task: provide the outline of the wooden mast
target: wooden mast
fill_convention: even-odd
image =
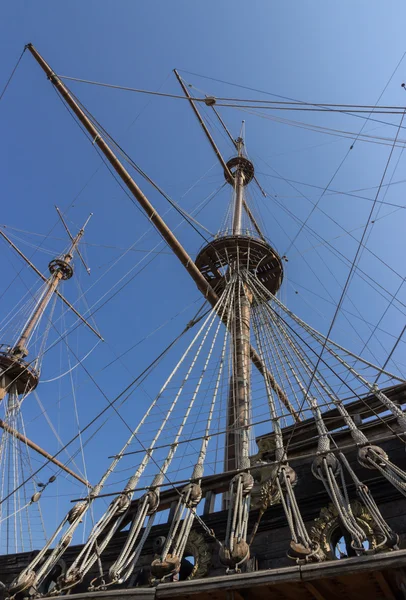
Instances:
[[[12,241],[0,228],[0,236],[4,238],[8,243],[17,253],[33,270],[46,284],[48,280],[37,268]],[[59,291],[56,287],[54,292],[74,314],[96,335],[99,339],[103,341],[103,339],[99,332],[94,328],[90,324],[74,307]]]
[[[44,71],[49,79],[75,114],[91,136],[94,142],[106,157],[117,173],[139,203],[151,221],[186,269],[192,277],[199,289],[210,302],[215,304],[218,300],[217,296],[198,269],[190,256],[183,247],[167,225],[154,208],[128,172],[102,137],[99,132],[83,111],[75,101],[66,87],[42,57],[37,51],[32,44],[28,44],[27,48],[31,53]]]
[[[218,297],[193,260],[138,186],[102,137],[99,132],[74,99],[67,88],[31,43],[27,48],[44,71],[51,82],[72,110],[109,162],[140,205],[151,221],[195,282],[199,289],[212,306],[216,305]],[[263,376],[267,379],[281,401],[291,413],[295,420],[300,420],[286,395],[267,368],[254,348],[250,345],[250,354],[252,362]]]
[[[229,391],[227,411],[227,430],[224,461],[225,472],[245,468],[250,465],[246,464],[248,455],[251,395],[250,384],[251,375],[250,362],[250,336],[251,306],[252,296],[246,286],[238,278],[233,300],[232,335],[232,374]],[[238,240],[242,233],[242,215],[244,195],[244,171],[242,165],[238,165],[234,174],[234,201],[232,225],[232,236],[234,236],[234,243],[238,247]],[[238,249],[237,248],[236,259],[230,265],[230,272],[238,277],[240,266]],[[238,157],[242,157],[243,140],[240,136],[236,142]],[[228,502],[228,494],[223,497],[224,509]]]
[[[10,414],[19,409],[16,397],[27,394],[37,386],[39,379],[39,372],[33,365],[24,360],[29,353],[27,347],[29,340],[54,293],[64,299],[58,291],[59,282],[72,278],[73,273],[72,260],[86,226],[91,216],[90,216],[74,238],[70,234],[71,244],[68,251],[61,257],[54,259],[49,263],[50,277],[46,278],[37,269],[0,229],[0,234],[46,283],[46,290],[36,305],[13,347],[4,352],[0,352],[0,372],[1,376],[0,393],[0,402],[8,393],[7,404]],[[92,487],[88,481],[77,474],[5,421],[0,420],[0,428],[47,459],[68,474],[87,486]],[[74,313],[81,318],[100,339],[101,336],[81,316],[74,308]],[[67,227],[62,216],[57,208],[57,211],[66,229]],[[65,301],[70,308],[71,304]]]
[[[48,288],[42,298],[38,303],[21,333],[19,338],[11,352],[13,355],[23,357],[27,356],[28,352],[26,345],[38,322],[45,310],[51,298],[58,287],[61,281],[71,278],[73,274],[73,270],[71,266],[75,250],[76,250],[80,240],[83,236],[85,227],[90,218],[90,216],[85,224],[72,240],[69,250],[65,253],[63,257],[50,261],[49,268],[51,275],[47,281]]]
[[[77,480],[85,485],[89,488],[93,487],[87,480],[83,478],[50,454],[37,444],[6,423],[4,420],[0,419],[0,428],[9,433],[14,437],[54,464],[65,472],[70,475]]]

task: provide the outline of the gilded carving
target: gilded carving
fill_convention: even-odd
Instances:
[[[192,572],[187,579],[196,579],[204,577],[207,575],[211,559],[211,553],[210,548],[202,534],[192,530],[189,535],[185,549],[184,556],[193,555],[195,564]]]
[[[258,449],[259,451],[257,455],[256,454],[257,459],[261,459],[263,454],[269,452],[273,452],[275,449],[275,439],[272,437],[265,437],[257,440]]]
[[[275,482],[276,471],[274,466],[270,466],[264,462],[264,466],[258,468],[262,461],[257,460],[255,464],[256,467],[252,472],[254,479],[254,485],[251,494],[251,509],[260,509],[264,511],[272,505],[280,502],[280,495]]]
[[[334,552],[332,540],[334,534],[340,526],[340,522],[337,510],[331,502],[328,506],[321,509],[319,517],[315,519],[313,525],[310,530],[310,536],[313,541],[319,544],[321,550],[327,559],[335,559],[337,558]],[[379,531],[376,526],[375,522],[366,507],[358,501],[351,502],[351,509],[358,524],[365,532],[369,545],[369,549],[374,550],[379,544],[380,538]]]

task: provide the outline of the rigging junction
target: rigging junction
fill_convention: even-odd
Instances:
[[[399,598],[405,589],[405,550],[401,549],[406,533],[402,500],[406,493],[404,442],[406,419],[403,411],[406,389],[404,380],[350,352],[302,321],[275,296],[284,278],[282,258],[266,240],[246,201],[244,190],[255,178],[254,164],[245,156],[242,133],[234,142],[237,155],[226,163],[178,72],[174,72],[223,169],[226,181],[233,189],[231,226],[206,244],[194,261],[127,171],[92,120],[31,43],[27,48],[191,277],[212,308],[155,399],[99,482],[91,487],[87,496],[77,501],[45,545],[35,556],[19,554],[0,557],[0,572],[10,598],[90,593],[92,598],[102,595],[130,595],[139,597],[256,598],[272,593],[275,598],[337,598],[344,592],[352,599],[368,593],[371,597]],[[24,360],[28,352],[26,345],[62,279],[69,279],[73,273],[70,263],[84,229],[73,239],[69,253],[51,261],[45,292],[16,343],[1,354],[2,384],[12,411],[18,406],[18,396],[28,394],[38,384],[39,372]],[[71,546],[73,535],[119,462],[128,454],[133,439],[143,445],[143,456],[123,490],[117,493],[82,547]],[[209,368],[215,371],[205,427],[190,476],[181,487],[166,476],[184,434],[191,435],[186,422],[206,384]],[[226,408],[224,470],[220,474],[204,475],[214,412],[223,381],[228,381]],[[251,363],[259,372],[269,411],[272,433],[257,440],[259,451],[256,456],[249,455],[252,406]],[[146,446],[137,435],[165,393],[170,390],[171,404],[152,440]],[[171,417],[178,427],[166,454],[157,459],[158,440]],[[138,483],[152,462],[156,470],[143,496],[133,499]],[[167,524],[154,525],[155,515],[169,509]],[[188,400],[178,420],[174,419],[183,390]],[[382,389],[373,380],[384,373],[392,384]],[[338,394],[343,386],[357,400],[345,403]],[[207,97],[203,102],[216,112],[216,99]],[[3,430],[16,439],[15,429],[6,423]],[[285,410],[289,413],[291,425],[282,426]],[[192,555],[194,566],[184,559]],[[197,509],[204,498],[203,512]],[[99,336],[85,319],[77,315]]]

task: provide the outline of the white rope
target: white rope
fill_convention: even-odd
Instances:
[[[316,400],[312,399],[312,409],[319,435],[319,451],[326,453],[323,458],[314,465],[313,469],[322,481],[339,513],[342,521],[352,538],[352,546],[357,553],[367,552],[362,543],[366,541],[366,535],[358,525],[352,513],[347,494],[342,469],[337,459],[329,453],[329,433],[324,423]],[[314,379],[328,395],[340,412],[349,428],[354,440],[358,445],[365,446],[368,442],[367,438],[358,429],[343,405],[330,391],[313,371],[298,349],[298,345],[289,334],[285,326],[277,321],[274,316],[273,320],[277,329],[288,341],[288,347],[292,348],[296,355],[306,368],[309,375],[314,375]],[[370,453],[377,458],[373,460],[366,455],[366,459],[370,461],[370,468],[378,468],[402,493],[406,493],[406,474],[380,453],[377,456],[372,447]],[[392,545],[396,545],[396,537],[387,526],[377,507],[374,512],[378,526],[382,528]],[[347,370],[351,370],[365,385],[369,383],[333,351],[333,355],[345,366]],[[371,496],[364,491],[360,493],[360,497],[365,501],[367,506],[376,506]],[[342,494],[335,477],[340,474],[343,490]],[[300,381],[296,378],[300,388],[306,394],[307,390]],[[382,402],[388,405],[388,400],[385,395]],[[332,465],[339,470],[333,475]],[[358,481],[358,487],[362,489],[362,484]],[[381,464],[385,462],[385,468]],[[375,390],[376,395],[380,392]],[[370,449],[367,445],[366,450]]]
[[[70,374],[87,359],[101,342],[101,341],[99,338],[95,344],[83,358],[79,359],[77,363],[69,368],[68,370],[61,374],[53,378],[46,380],[42,380],[41,378],[41,384],[50,383],[58,380]]]
[[[205,325],[213,311],[212,311],[194,338],[181,359],[165,383],[160,392],[150,405],[137,427],[127,441],[119,454],[115,457],[97,485],[93,487],[86,501],[76,504],[64,518],[48,541],[38,554],[13,582],[10,589],[11,596],[13,594],[13,590],[26,589],[26,586],[34,585],[39,586],[61,557],[70,543],[74,532],[82,520],[82,516],[86,513],[94,499],[100,494],[104,484],[107,479],[114,470],[121,458],[123,454],[145,422],[154,407],[157,403],[163,391],[170,381],[196,340],[202,329]],[[45,561],[41,564],[46,553],[59,534],[67,527],[56,546],[49,554]],[[39,566],[37,572],[33,571]],[[34,572],[34,577],[30,574]]]
[[[136,543],[148,509],[148,505],[144,510],[143,504],[140,504],[131,526],[125,543],[118,557],[110,569],[109,575],[113,583],[118,581],[122,582],[127,580],[131,575],[136,564],[136,561],[142,549],[144,536],[136,546]],[[211,358],[221,324],[220,318],[208,353],[202,370],[188,406],[177,432],[162,466],[161,466],[150,487],[154,492],[154,494],[159,494],[159,490],[167,471],[177,449],[179,440],[195,401]],[[193,369],[203,347],[209,332],[216,318],[216,314],[213,314],[213,318],[203,337],[197,352],[194,357],[187,373],[175,397],[176,403]],[[228,300],[231,294],[231,290],[228,286],[224,291],[218,303],[219,308],[223,304],[222,315],[226,312],[228,305]],[[168,535],[167,542],[162,552],[162,557],[165,557],[167,553],[172,540],[170,531]],[[150,520],[154,517],[157,506],[154,506],[154,510],[149,518]],[[150,451],[153,446],[151,445],[148,453],[153,454]],[[144,497],[148,499],[148,494]]]
[[[280,302],[276,296],[269,297],[269,293],[264,287],[264,291],[268,293],[268,298],[275,302],[279,307],[304,329],[314,337],[319,340],[326,340],[327,344],[326,348],[328,349],[328,344],[330,344],[362,363],[391,378],[404,383],[406,379],[403,379],[386,370],[382,369],[378,366],[370,362],[338,344],[329,338],[327,338],[315,329],[302,320],[285,306],[285,305]],[[259,284],[263,287],[260,281]]]
[[[212,418],[224,365],[224,360],[229,334],[229,328],[232,312],[230,309],[234,291],[235,283],[228,284],[229,291],[219,321],[218,326],[211,345],[205,365],[203,369],[206,370],[209,363],[220,327],[225,315],[227,315],[227,324],[223,341],[220,362],[204,435],[201,445],[199,454],[192,473],[191,481],[196,481],[195,485],[189,484],[184,488],[178,502],[168,535],[165,543],[160,555],[160,565],[166,560],[169,552],[172,546],[171,554],[172,558],[176,557],[180,564],[190,531],[194,520],[196,507],[200,501],[202,495],[200,486],[209,439],[209,435]],[[178,534],[178,531],[181,521],[182,525]]]
[[[216,318],[217,305],[210,312],[208,316],[168,378],[162,387],[155,401],[155,404],[166,389],[181,366],[192,347],[207,327],[199,346],[185,377],[179,389],[156,434],[135,474],[129,480],[124,494],[119,495],[110,505],[108,510],[93,528],[85,545],[73,563],[67,571],[58,589],[63,590],[68,589],[80,581],[89,570],[97,559],[99,555],[107,546],[112,537],[119,527],[124,517],[126,511],[122,511],[124,501],[127,509],[138,481],[152,457],[154,448],[176,405],[192,371],[205,342],[207,336]],[[173,456],[177,441],[171,449],[158,477],[163,478]],[[137,512],[135,527],[136,531],[131,528],[128,537],[132,540],[137,538],[140,526],[143,522]],[[197,394],[192,397],[192,403],[184,418],[181,427],[185,424]],[[140,423],[131,439],[135,437],[142,423]],[[224,293],[219,300],[218,305],[224,301]],[[103,533],[103,538],[99,543],[98,538]],[[153,487],[160,486],[158,480]],[[119,513],[118,519],[114,518]],[[106,532],[108,525],[110,529]]]
[[[319,385],[326,394],[343,418],[345,423],[348,427],[353,438],[357,445],[364,444],[368,441],[366,437],[358,428],[343,404],[328,387],[328,384],[322,380],[322,376],[315,372],[314,377],[315,383]],[[290,347],[296,355],[303,365],[309,377],[313,374],[314,368],[311,367],[305,357],[304,353],[300,352],[298,344],[288,332],[283,323],[279,322],[275,323],[278,331],[287,341]]]

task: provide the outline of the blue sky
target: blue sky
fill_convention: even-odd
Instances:
[[[0,85],[4,85],[25,43],[32,42],[58,74],[172,93],[180,92],[171,70],[178,67],[186,80],[206,94],[267,99],[266,95],[191,75],[187,71],[310,102],[375,104],[406,49],[404,42],[405,3],[265,1],[125,1],[3,2],[0,11]],[[90,279],[77,264],[81,285],[86,289],[89,305],[96,301],[132,269],[145,254],[129,251],[109,270],[116,259],[144,233],[149,224],[121,190],[56,95],[32,57],[26,53],[0,105],[0,175],[2,183],[2,224],[43,235],[53,231],[43,244],[47,250],[60,251],[65,239],[53,207],[55,203],[66,211],[71,228],[81,225],[90,211],[95,213],[86,233],[86,256],[93,273]],[[70,82],[70,87],[134,160],[189,212],[222,183],[222,172],[186,102],[150,97]],[[111,400],[141,370],[197,311],[199,293],[175,258],[165,251],[97,314],[96,322],[107,341],[92,353],[85,365]],[[315,202],[348,151],[351,140],[316,133],[231,109],[221,113],[236,136],[243,118],[246,122],[246,145],[262,186],[302,220],[311,212],[309,199]],[[320,246],[311,235],[302,233],[289,253],[281,299],[315,327],[326,332],[349,268]],[[392,267],[392,271],[365,250],[359,266],[394,294],[404,273],[404,211],[383,204],[368,240],[368,247]],[[355,276],[343,307],[352,314],[338,317],[334,337],[359,352],[370,329],[358,317],[377,323],[387,304],[378,291]],[[390,146],[357,142],[330,187],[337,190],[366,190],[358,193],[373,200],[390,151]],[[372,202],[349,196],[325,194],[319,206],[340,224],[336,225],[317,210],[307,224],[329,241],[351,228],[358,240]],[[268,236],[282,254],[299,227],[274,200],[253,193]],[[57,399],[69,394],[69,381],[52,383],[40,393],[65,441],[76,429],[70,406]],[[105,442],[94,441],[88,460],[89,469],[96,477],[127,434],[122,423],[111,415],[108,453]],[[382,322],[381,342],[371,341],[373,356],[383,362],[404,323],[404,307],[391,308]],[[77,368],[79,422],[85,422],[106,404],[102,396]],[[291,113],[278,116],[357,133],[364,122],[359,118]],[[230,196],[223,192],[197,217],[211,230],[217,230]],[[400,85],[406,78],[405,59],[385,91],[380,103],[402,106],[406,97]],[[34,279],[27,271],[1,300],[0,310],[5,314]],[[66,363],[62,350],[44,360],[43,377],[51,380]],[[193,257],[204,241],[185,225],[179,228],[179,237]],[[404,180],[405,158],[397,148],[385,182]],[[18,260],[2,246],[4,260],[2,280],[5,286],[14,278]],[[350,259],[355,255],[357,241],[345,235],[330,242]],[[95,341],[83,330],[71,343],[83,357]],[[385,201],[405,205],[404,182],[388,188]],[[168,210],[167,202],[138,177],[138,182],[160,212]],[[397,128],[368,122],[364,132],[392,138]],[[147,398],[143,396],[123,413],[130,424],[136,421]],[[160,240],[151,229],[136,249],[151,250]],[[31,256],[36,238],[27,233],[19,233],[21,247]],[[126,350],[169,319],[169,324],[131,352]],[[32,255],[40,269],[45,270],[50,255],[39,252]],[[50,436],[47,425],[31,423],[32,435]],[[229,159],[233,150],[214,129],[222,153]],[[67,284],[63,291],[73,302],[79,293],[76,286]],[[170,226],[177,226],[180,217],[171,210],[166,217]],[[38,415],[38,406],[27,406],[27,421]],[[125,351],[122,360],[100,373],[100,369]],[[295,189],[274,176],[278,174],[297,182]],[[169,359],[156,374],[159,381],[171,363]],[[49,436],[50,450],[57,451],[58,442]],[[397,123],[400,117],[384,115],[386,122]],[[395,356],[404,362],[404,344]],[[64,494],[70,491],[64,480],[59,484]],[[153,394],[155,382],[147,385],[147,392]],[[403,287],[397,298],[406,303]]]

